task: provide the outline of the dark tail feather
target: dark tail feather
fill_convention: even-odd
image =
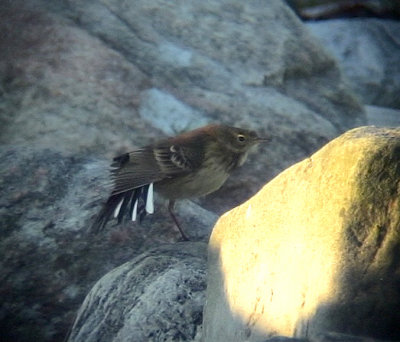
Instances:
[[[126,209],[129,203],[131,202],[135,192],[136,192],[135,189],[125,192],[122,201],[117,218],[118,223],[119,225],[122,221],[125,213],[126,213]],[[114,211],[116,208],[115,206]]]
[[[98,214],[93,224],[90,229],[90,233],[96,234],[103,230],[110,218],[113,214],[116,208],[125,195],[125,193],[118,193],[120,194],[111,195]]]
[[[147,186],[141,188],[140,191],[139,199],[143,199],[138,202],[137,214],[140,222],[143,220],[146,215],[146,211],[145,209],[147,200],[147,196],[149,188],[149,185],[145,185]]]
[[[90,233],[96,234],[103,230],[109,220],[113,217],[116,210],[119,206],[119,210],[116,217],[119,225],[123,220],[124,216],[127,216],[131,221],[133,216],[138,217],[140,223],[146,214],[146,203],[149,185],[144,185],[144,186],[121,193],[111,195],[103,206],[90,229]],[[135,204],[137,201],[136,208],[135,208]],[[137,211],[133,213],[135,209]]]

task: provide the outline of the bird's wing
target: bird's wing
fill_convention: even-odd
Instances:
[[[164,178],[160,169],[154,157],[152,149],[148,148],[144,148],[128,153],[124,154],[118,157],[114,158],[114,162],[112,165],[112,179],[114,183],[114,188],[111,194],[117,194],[140,187],[144,185],[156,182]]]
[[[168,139],[156,145],[143,148],[123,155],[114,159],[112,175],[114,182],[114,187],[113,194],[117,194],[168,178],[185,174],[197,169],[202,163],[204,152],[203,154],[202,144],[195,140],[182,143],[173,139]]]
[[[155,145],[145,147],[129,153],[124,154],[114,159],[112,174],[114,184],[114,188],[108,200],[104,205],[91,228],[91,231],[95,233],[103,229],[109,219],[113,216],[117,218],[120,223],[125,213],[129,213],[133,222],[138,215],[140,220],[145,214],[153,212],[153,184],[161,180],[186,174],[194,171],[202,165],[204,157],[204,150],[205,146],[202,135],[195,136],[185,136],[183,140],[178,137],[169,139],[162,141]]]
[[[168,143],[166,144],[158,145],[153,151],[159,167],[166,176],[167,177],[172,177],[177,175],[186,173],[194,170],[198,167],[201,162],[196,157],[199,153],[194,145],[188,144],[183,145],[179,144]]]

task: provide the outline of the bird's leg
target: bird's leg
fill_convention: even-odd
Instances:
[[[170,214],[174,221],[182,236],[182,239],[185,241],[189,241],[189,239],[187,235],[186,235],[182,229],[176,216],[174,212],[174,208],[175,202],[174,200],[170,200],[168,205],[168,209]]]

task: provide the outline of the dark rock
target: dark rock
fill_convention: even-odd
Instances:
[[[323,0],[319,1],[287,0],[296,11],[301,18],[307,20],[315,20],[341,18],[366,17],[371,17],[399,19],[400,15],[400,6],[397,1],[375,0],[366,1],[362,0],[350,0],[346,1],[336,0],[329,1]]]
[[[88,294],[79,311],[68,341],[104,342],[129,341],[145,342],[149,341],[188,341],[199,340],[206,283],[206,243],[181,243],[162,246],[145,253],[113,270],[100,279]]]
[[[107,198],[109,190],[108,171],[107,163],[78,156],[67,156],[51,150],[38,150],[30,148],[9,148],[1,147],[0,152],[0,220],[1,231],[0,248],[0,290],[2,301],[0,312],[0,332],[2,341],[61,341],[72,324],[76,311],[93,283],[108,271],[150,248],[177,241],[180,235],[162,203],[156,201],[156,214],[146,217],[141,225],[129,222],[115,228],[111,222],[103,233],[98,235],[88,235],[88,229],[100,208],[101,202]],[[216,216],[203,209],[197,210],[195,203],[177,206],[178,214],[190,238],[207,240]]]
[[[323,332],[314,336],[308,341],[313,342],[384,342],[381,340],[375,339],[370,337],[360,336],[331,332]]]

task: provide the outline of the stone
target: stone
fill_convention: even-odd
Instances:
[[[127,221],[116,227],[113,221],[98,235],[88,235],[88,230],[100,208],[102,202],[106,200],[109,193],[108,162],[84,156],[73,156],[49,149],[7,146],[0,146],[0,292],[2,296],[2,304],[0,308],[0,333],[2,341],[62,341],[72,324],[77,311],[87,293],[97,280],[111,270],[150,249],[175,242],[181,237],[162,201],[156,200],[154,214],[149,216],[140,224]],[[216,218],[213,214],[193,203],[187,201],[176,206],[176,210],[187,233],[194,241],[207,241]]]
[[[365,108],[368,124],[378,126],[385,127],[393,127],[400,126],[400,110],[369,105],[366,105]]]
[[[126,148],[132,148],[137,144],[154,136],[155,129],[136,115],[139,101],[139,89],[146,88],[147,79],[141,71],[99,40],[61,16],[52,13],[33,1],[23,3],[3,4],[0,16],[0,28],[3,37],[0,43],[0,80],[2,95],[2,102],[0,108],[0,143],[6,144],[33,145],[43,148],[57,148],[62,151],[71,152],[95,152],[111,156]],[[27,8],[30,4],[33,8]]]
[[[2,94],[0,109],[0,144],[33,144],[41,148],[52,147],[71,153],[93,153],[110,158],[153,142],[157,139],[211,122],[219,122],[258,130],[260,135],[272,135],[272,143],[259,148],[260,154],[250,156],[250,166],[235,173],[221,191],[198,202],[207,209],[220,214],[247,199],[263,184],[285,168],[308,155],[347,129],[365,124],[366,118],[362,107],[346,86],[336,63],[284,2],[280,0],[263,3],[255,1],[238,2],[233,0],[172,2],[164,0],[148,1],[93,0],[77,1],[16,0],[4,3],[0,15],[0,29],[3,38],[0,42],[0,83]]]
[[[139,225],[128,222],[114,228],[112,222],[99,236],[87,236],[87,230],[110,191],[108,176],[109,163],[115,156],[151,143],[156,140],[212,121],[251,128],[273,138],[271,142],[260,147],[217,193],[194,202],[182,202],[177,208],[179,217],[192,239],[206,241],[217,215],[248,199],[268,180],[285,168],[308,155],[345,130],[365,123],[366,117],[362,106],[345,84],[337,64],[283,1],[183,1],[59,0],[2,1],[0,15],[0,191],[0,222],[2,227],[0,245],[0,289],[4,299],[0,312],[1,337],[10,341],[57,341],[62,340],[87,292],[100,277],[114,268],[148,250],[177,240],[179,235],[162,202],[156,203],[156,212]]]
[[[400,128],[361,127],[349,131],[331,142],[310,157],[290,167],[267,184],[251,199],[221,217],[214,228],[209,245],[207,293],[203,324],[203,341],[262,341],[275,335],[310,339],[328,331],[369,337],[386,340],[399,340],[400,268]]]
[[[306,25],[314,35],[318,37],[324,45],[340,63],[341,68],[348,79],[349,85],[357,94],[363,103],[383,107],[387,107],[400,109],[400,66],[398,62],[400,54],[400,43],[399,39],[400,25],[399,21],[370,18],[360,18],[358,19],[339,19],[323,21],[309,22]]]
[[[154,126],[170,136],[174,136],[178,132],[188,131],[208,124],[212,120],[205,118],[207,117],[202,118],[202,113],[197,111],[186,105],[168,93],[153,88],[143,93],[139,112],[142,118],[150,123]]]
[[[96,283],[88,294],[78,312],[77,317],[68,340],[70,342],[91,341],[105,342],[146,341],[199,341],[202,321],[202,312],[205,293],[206,279],[206,244],[189,242],[162,246],[147,252],[109,272]]]

